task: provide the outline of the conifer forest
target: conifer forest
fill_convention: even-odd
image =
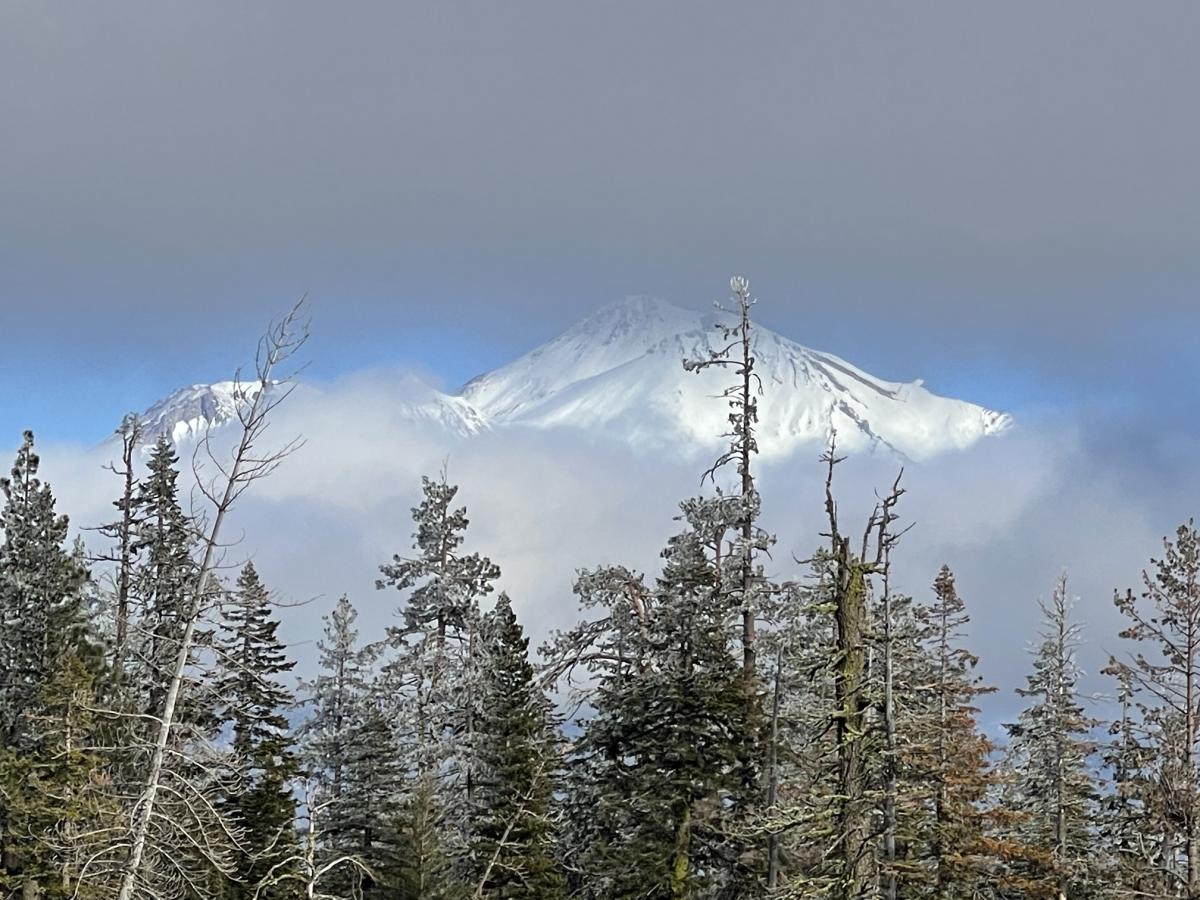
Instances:
[[[395,535],[395,555],[379,561],[376,596],[342,597],[324,619],[317,670],[302,678],[277,631],[282,599],[225,530],[241,497],[288,463],[301,438],[271,428],[306,349],[307,313],[300,305],[262,335],[233,427],[187,444],[145,440],[140,417],[129,415],[116,435],[109,520],[71,526],[27,431],[0,486],[0,890],[14,900],[828,900],[1200,897],[1200,531],[1189,521],[1145,552],[1145,567],[1113,590],[1121,634],[1086,634],[1075,617],[1068,576],[1048,586],[1020,695],[1021,713],[996,730],[981,724],[980,700],[995,689],[976,674],[978,658],[967,637],[972,599],[958,589],[951,558],[911,597],[892,588],[891,567],[906,552],[905,473],[878,487],[876,507],[857,517],[841,507],[837,434],[813,465],[824,482],[823,528],[784,580],[759,511],[787,499],[758,494],[758,403],[769,389],[755,370],[753,301],[746,281],[737,277],[710,356],[680,361],[689,373],[718,369],[727,382],[725,450],[702,472],[699,491],[672,510],[639,510],[676,519],[655,572],[577,560],[577,624],[531,647],[519,600],[496,590],[503,565],[471,540],[470,491],[433,472],[421,482],[410,535]],[[1078,649],[1092,640],[1113,646],[1103,700],[1083,693]],[[367,603],[395,610],[386,631],[364,632],[356,618]]]

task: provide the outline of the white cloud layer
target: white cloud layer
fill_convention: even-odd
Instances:
[[[365,373],[319,389],[301,389],[278,411],[270,436],[281,442],[302,433],[307,442],[276,474],[244,495],[228,536],[245,536],[229,553],[231,563],[252,555],[266,581],[289,601],[311,601],[282,611],[285,634],[304,670],[311,671],[322,616],[344,592],[358,605],[363,636],[378,637],[399,601],[398,594],[374,590],[378,566],[411,545],[410,509],[418,499],[421,474],[436,475],[444,464],[472,518],[467,546],[493,558],[503,569],[501,587],[509,592],[535,641],[575,619],[572,578],[576,568],[620,561],[652,573],[679,500],[697,491],[704,464],[688,454],[638,455],[616,439],[609,444],[570,433],[511,430],[455,442],[388,415],[414,383],[396,372]],[[1002,690],[987,706],[993,722],[1011,714],[1016,702],[1012,693],[1028,665],[1025,647],[1035,634],[1038,597],[1047,595],[1059,571],[1068,568],[1090,642],[1083,661],[1092,673],[1118,644],[1112,589],[1133,586],[1160,539],[1188,515],[1186,503],[1199,486],[1176,453],[1177,472],[1126,465],[1088,439],[1084,431],[1044,415],[1021,423],[1012,433],[907,469],[901,515],[916,524],[895,557],[897,589],[924,597],[942,561],[951,564],[973,617],[971,646],[981,657],[981,673]],[[810,453],[760,468],[765,525],[779,537],[772,572],[790,578],[822,539],[822,472],[815,446]],[[101,470],[113,447],[43,446],[43,473],[77,526],[90,527],[109,517],[118,482]],[[846,527],[860,527],[873,502],[873,490],[888,487],[899,463],[877,456],[851,458],[837,471],[841,514]]]

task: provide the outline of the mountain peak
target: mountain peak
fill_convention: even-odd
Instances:
[[[201,434],[210,427],[220,426],[235,418],[239,410],[256,396],[261,388],[258,382],[241,382],[231,380],[205,384],[195,384],[181,388],[150,407],[142,416],[145,443],[152,443],[164,434],[176,444]]]
[[[687,373],[681,361],[706,358],[721,343],[713,325],[725,315],[684,309],[654,297],[630,296],[607,305],[551,340],[509,364],[475,379],[461,393],[487,422],[538,428],[566,427],[613,435],[635,445],[673,450],[679,446],[715,448],[728,426],[728,408],[713,399],[723,394],[731,379],[722,366]],[[983,437],[1007,430],[1011,416],[931,393],[919,379],[907,384],[883,381],[831,354],[812,350],[760,326],[754,326],[755,371],[761,379],[759,447],[765,457],[786,456],[802,445],[826,443],[835,430],[843,450],[885,448],[911,458],[925,458],[950,449],[962,449]]]
[[[654,295],[642,294],[629,294],[601,306],[582,321],[623,316],[633,320],[662,318],[670,316],[695,315],[694,311],[683,308]]]
[[[516,360],[470,381],[458,395],[448,395],[422,384],[399,385],[381,415],[462,438],[501,427],[564,428],[612,437],[641,448],[656,448],[677,454],[684,448],[707,452],[720,445],[728,428],[728,407],[717,399],[730,384],[730,373],[724,366],[685,372],[683,359],[703,359],[722,343],[713,325],[722,315],[681,308],[653,296],[632,295],[610,303]],[[883,448],[918,459],[966,447],[987,436],[1005,432],[1012,424],[1010,415],[931,393],[919,378],[905,384],[884,381],[831,354],[812,350],[758,325],[754,331],[755,372],[761,380],[758,444],[764,458],[785,457],[801,447],[825,443],[836,430],[839,448],[849,451]],[[145,413],[150,439],[165,433],[178,443],[231,420],[254,391],[230,382],[184,387]]]
[[[682,333],[703,329],[704,318],[700,313],[680,308],[660,299],[635,294],[604,306],[555,337],[506,366],[473,379],[463,389],[462,396],[486,417],[508,418],[520,410],[546,398],[568,384],[604,373],[638,358],[666,340]]]
[[[556,340],[560,341],[579,337],[608,346],[630,342],[640,347],[649,339],[660,339],[664,336],[703,327],[703,316],[699,312],[682,308],[656,297],[647,295],[629,295],[600,308],[571,327]]]

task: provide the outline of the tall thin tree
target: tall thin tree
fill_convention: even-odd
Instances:
[[[1096,824],[1096,788],[1090,762],[1094,749],[1091,733],[1097,723],[1086,714],[1079,691],[1081,672],[1076,656],[1081,642],[1081,627],[1071,619],[1067,577],[1064,572],[1057,581],[1049,602],[1039,602],[1042,615],[1040,642],[1036,648],[1032,670],[1017,693],[1029,701],[1016,722],[1006,726],[1011,739],[1008,751],[1016,778],[1014,798],[1022,815],[1017,824],[1018,838],[1026,845],[1041,851],[1051,864],[1044,878],[1053,884],[1060,900],[1087,896],[1095,891],[1093,852]],[[1031,872],[1034,879],[1043,873]]]
[[[735,523],[740,538],[734,550],[738,572],[737,604],[741,611],[743,668],[749,685],[756,678],[757,660],[757,589],[759,576],[756,566],[756,554],[768,540],[756,526],[760,504],[751,463],[758,450],[756,431],[758,420],[758,398],[762,392],[761,380],[755,371],[754,338],[751,310],[756,301],[750,296],[748,278],[736,276],[729,281],[735,305],[730,311],[717,304],[718,311],[734,316],[733,325],[719,319],[716,326],[724,343],[699,359],[685,359],[683,364],[686,371],[699,372],[715,367],[732,369],[737,379],[721,394],[728,401],[730,430],[723,436],[729,439],[729,447],[705,473],[704,478],[715,481],[716,473],[728,464],[734,463],[738,477],[741,506]]]
[[[199,488],[211,505],[211,515],[201,541],[202,556],[197,568],[184,626],[162,706],[158,714],[158,729],[140,797],[135,806],[116,900],[132,900],[136,896],[154,896],[145,883],[146,850],[161,791],[164,764],[199,621],[221,547],[222,528],[235,503],[250,486],[273,473],[285,458],[300,445],[294,439],[280,449],[264,451],[257,447],[267,429],[273,411],[290,395],[293,385],[282,369],[307,340],[308,331],[301,301],[278,323],[272,324],[259,342],[254,382],[239,387],[238,395],[243,401],[236,413],[241,432],[227,461],[217,458],[209,432],[198,448],[216,468],[217,475],[205,478],[200,455],[195,456]]]

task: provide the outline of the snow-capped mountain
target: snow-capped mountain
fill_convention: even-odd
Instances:
[[[689,311],[651,297],[630,297],[604,307],[555,338],[509,364],[473,379],[456,395],[444,393],[411,378],[387,415],[463,438],[496,429],[572,429],[599,437],[614,438],[642,448],[678,451],[679,447],[706,449],[721,444],[729,410],[717,397],[731,381],[731,371],[715,367],[697,373],[685,371],[682,360],[705,358],[719,343],[718,319],[724,313]],[[759,402],[759,446],[764,457],[784,457],[801,447],[826,443],[835,428],[839,446],[847,451],[886,449],[917,460],[966,446],[1010,427],[1010,415],[933,394],[919,381],[894,383],[875,378],[836,356],[807,348],[764,328],[756,327],[754,349],[763,390]],[[146,412],[152,435],[167,434],[177,442],[185,441],[209,427],[219,427],[234,417],[237,403],[253,399],[230,381],[194,386],[176,392]]]
[[[164,434],[178,446],[202,435],[209,429],[217,429],[234,421],[239,408],[251,404],[260,389],[257,382],[224,381],[211,384],[195,384],[178,390],[155,404],[142,414],[144,445],[152,445]],[[402,376],[387,397],[386,416],[459,437],[467,437],[485,430],[488,426],[475,409],[461,397],[448,395],[411,376]],[[322,392],[319,388],[301,384],[300,397]]]
[[[488,423],[471,404],[461,397],[447,394],[431,386],[413,374],[404,374],[392,379],[388,385],[386,396],[379,397],[379,402],[386,405],[386,409],[380,410],[380,416],[427,430],[463,438],[474,436],[488,429]]]
[[[195,384],[178,390],[147,409],[142,415],[146,443],[154,443],[162,434],[179,444],[201,435],[209,428],[221,426],[236,418],[239,407],[253,400],[261,386],[255,382],[222,381],[211,384]]]
[[[731,383],[731,372],[714,367],[695,374],[683,370],[682,359],[703,359],[719,344],[718,315],[681,309],[654,298],[631,297],[605,307],[559,336],[510,364],[472,380],[461,395],[493,426],[570,427],[615,435],[637,444],[668,448],[683,445],[716,446],[727,429],[728,407],[713,398]],[[762,381],[758,443],[763,456],[785,456],[804,444],[827,443],[831,429],[836,429],[839,446],[850,451],[886,447],[911,458],[925,458],[949,449],[959,449],[1010,427],[1012,417],[965,402],[940,397],[925,389],[921,381],[894,383],[877,379],[836,356],[808,349],[760,326],[755,329],[756,371]]]

